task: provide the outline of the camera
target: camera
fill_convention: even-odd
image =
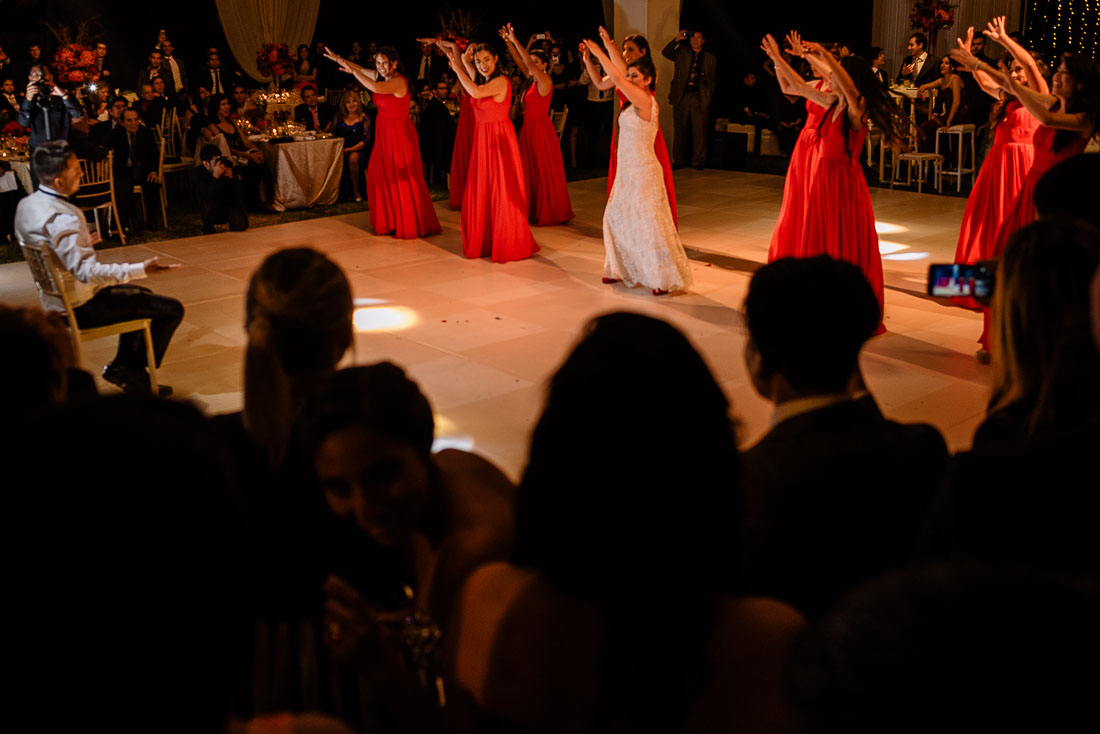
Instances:
[[[972,264],[931,264],[929,270],[927,291],[930,296],[939,297],[969,297],[986,306],[992,298],[995,286],[996,261],[983,261]]]
[[[215,157],[213,165],[220,164],[228,168],[233,168],[233,163],[231,159],[225,156],[220,156],[216,158]]]

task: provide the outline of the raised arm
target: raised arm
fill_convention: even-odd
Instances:
[[[601,41],[603,41],[610,64],[620,71],[625,78],[627,70],[627,66],[622,54],[621,50],[604,27],[600,26],[598,31]],[[601,66],[604,66],[605,71],[609,71],[608,66],[605,66],[601,60]]]
[[[408,86],[404,79],[397,77],[387,80],[379,81],[377,70],[369,69],[341,57],[325,47],[325,57],[333,61],[344,71],[351,74],[365,87],[373,93],[392,94],[400,97],[405,95],[408,90]]]
[[[761,48],[774,63],[778,80],[783,93],[804,97],[823,107],[831,107],[837,99],[836,93],[823,91],[806,82],[786,61],[774,38],[769,33],[762,41]]]
[[[862,96],[856,88],[851,78],[832,55],[818,43],[805,43],[806,55],[810,58],[819,60],[828,72],[831,88],[844,97],[848,110],[850,118],[853,122],[862,121],[864,110]]]
[[[686,30],[681,30],[672,40],[668,42],[662,50],[662,56],[670,60],[675,61],[679,43],[687,39],[688,35]]]
[[[648,90],[639,87],[629,80],[626,75],[613,65],[607,54],[592,40],[585,39],[584,42],[591,53],[595,56],[602,66],[607,69],[612,80],[618,88],[630,101],[635,107],[638,115],[647,122],[650,120],[652,96]]]
[[[1043,125],[1052,128],[1070,130],[1089,135],[1095,134],[1097,121],[1084,112],[1074,113],[1068,113],[1061,111],[1054,112],[1050,108],[1057,97],[1041,94],[1013,80],[1010,74],[1006,72],[1001,72],[1001,79],[1003,88],[1016,96],[1023,106]]]
[[[973,74],[976,82],[981,89],[990,96],[999,99],[1003,90],[997,80],[991,77],[988,73],[976,68],[978,60],[971,52],[974,30],[972,26],[968,27],[966,39],[957,39],[957,47],[951,50],[950,55],[961,66],[961,70]]]
[[[525,77],[530,77],[531,73],[528,69],[526,64],[509,38],[510,33],[514,39],[514,32],[510,30],[510,24],[504,26],[498,31],[500,36],[505,42],[505,46],[510,56],[517,67]]]
[[[471,97],[476,99],[480,98],[491,97],[498,102],[503,102],[507,92],[507,80],[502,76],[498,76],[482,85],[477,84],[466,70],[465,55],[460,59],[457,53],[457,48],[453,43],[448,46],[440,45],[450,60],[450,64],[465,92]],[[473,48],[472,44],[468,50]]]
[[[581,58],[587,73],[592,83],[597,89],[602,90],[610,89],[615,86],[610,77],[597,72],[591,61],[591,55],[586,43],[580,43]]]
[[[521,46],[516,38],[512,24],[508,23],[502,30],[502,34],[510,51],[517,60],[517,65],[524,70],[525,75],[534,77],[538,86],[538,91],[541,96],[548,94],[553,86],[552,81],[545,69],[540,69],[536,66],[527,50]]]
[[[1009,36],[1005,23],[1005,16],[997,16],[988,22],[984,35],[991,40],[1001,44],[1024,68],[1025,74],[1028,80],[1028,86],[1041,94],[1049,94],[1049,88],[1045,79],[1042,75],[1034,58],[1029,52]]]

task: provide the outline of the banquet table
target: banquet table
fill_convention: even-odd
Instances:
[[[337,200],[343,167],[343,139],[338,137],[324,139],[277,143],[257,141],[256,145],[263,153],[267,164],[271,169],[275,186],[273,206],[276,211],[332,204]]]
[[[30,173],[30,164],[28,159],[24,157],[18,157],[0,156],[0,159],[7,163],[10,167],[14,180],[18,182],[27,194],[33,193],[34,188]],[[0,191],[14,190],[14,186],[6,182],[0,185]]]

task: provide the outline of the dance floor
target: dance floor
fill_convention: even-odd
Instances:
[[[423,240],[401,241],[370,234],[367,212],[284,224],[242,233],[226,233],[106,250],[103,261],[141,260],[154,254],[184,267],[144,283],[182,300],[187,314],[169,349],[160,379],[211,414],[240,408],[243,344],[243,298],[248,278],[266,254],[281,248],[307,245],[325,252],[345,268],[358,301],[356,342],[347,364],[390,360],[404,366],[420,384],[437,411],[437,435],[485,454],[515,477],[524,465],[528,436],[541,407],[547,381],[591,317],[613,310],[637,311],[665,319],[680,327],[701,350],[731,401],[743,445],[750,445],[767,430],[772,407],[753,392],[742,359],[745,330],[739,310],[752,272],[766,260],[770,235],[780,206],[782,177],[712,170],[676,173],[681,233],[695,274],[695,291],[683,296],[653,297],[648,290],[602,285],[604,178],[570,184],[576,218],[570,225],[533,230],[542,250],[534,259],[501,265],[462,257],[458,213],[437,202],[444,233]],[[967,447],[987,401],[990,370],[974,358],[981,316],[924,296],[928,263],[952,261],[965,199],[872,188],[885,268],[887,333],[870,341],[861,357],[865,378],[888,418],[936,424],[954,450]],[[36,305],[38,301],[25,263],[0,265],[0,302]],[[640,397],[638,405],[607,405],[639,420],[677,421],[676,406],[653,406]],[[113,338],[87,345],[87,366],[97,372],[113,353]],[[116,390],[101,381],[103,393]]]

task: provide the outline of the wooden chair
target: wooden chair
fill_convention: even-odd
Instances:
[[[551,111],[551,119],[560,142],[562,137],[569,110],[568,106],[566,104],[560,112],[556,111]]]
[[[167,201],[167,190],[163,179],[166,175],[182,172],[187,175],[196,165],[195,156],[186,154],[185,145],[185,140],[177,111],[172,108],[162,128],[162,140],[164,145],[163,160],[161,166],[162,186],[165,202]]]
[[[108,233],[112,214],[122,244],[125,245],[125,237],[119,217],[113,178],[113,151],[109,151],[106,159],[98,161],[80,159],[83,176],[80,189],[72,197],[73,203],[83,211],[92,211],[97,233],[103,234],[100,226],[99,209],[107,209]]]
[[[160,180],[159,193],[160,204],[162,211],[162,221],[167,229],[166,202],[166,198],[164,176],[165,142],[163,138],[159,138],[158,141],[159,152],[157,173]],[[141,199],[143,214],[143,218],[147,223],[148,219],[146,201],[143,188],[141,184],[135,184],[132,193],[141,195]]]
[[[84,367],[83,342],[138,331],[143,332],[146,349],[151,393],[157,396],[159,389],[156,372],[155,354],[151,332],[151,319],[135,319],[93,328],[83,329],[79,327],[69,295],[69,289],[74,276],[58,266],[55,253],[46,246],[19,241],[20,246],[40,294],[60,299],[64,305],[67,321],[72,335],[77,366]]]

